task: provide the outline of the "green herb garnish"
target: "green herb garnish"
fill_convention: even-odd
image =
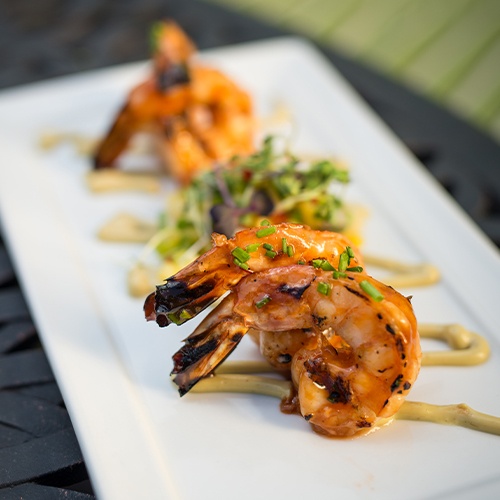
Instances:
[[[325,295],[329,295],[331,288],[329,284],[325,282],[319,282],[317,286],[317,290],[322,294]]]
[[[336,279],[342,278],[346,278],[347,276],[348,275],[344,272],[342,272],[335,270],[333,272],[333,277]]]
[[[287,252],[287,242],[286,238],[282,238],[282,252],[286,254]]]
[[[268,227],[264,227],[256,232],[256,236],[259,238],[265,237],[275,233],[276,231],[276,227],[274,226],[266,226]]]
[[[348,179],[349,175],[331,160],[303,161],[294,156],[288,151],[279,150],[272,137],[266,137],[260,150],[250,155],[233,157],[224,164],[204,173],[193,179],[190,185],[171,195],[168,208],[159,219],[158,231],[147,245],[147,250],[154,250],[163,258],[182,264],[186,263],[186,258],[193,259],[210,248],[212,231],[231,237],[242,227],[252,227],[261,223],[256,233],[259,239],[277,232],[271,221],[276,219],[308,225],[313,228],[340,232],[349,221],[349,213],[338,194]],[[294,248],[283,237],[280,247],[272,249],[290,257],[294,255]],[[161,23],[152,28],[152,40],[156,39],[162,27]],[[248,253],[255,252],[259,244],[251,244],[242,250]],[[247,257],[242,254],[234,256],[240,264],[245,264]]]
[[[333,266],[325,259],[315,259],[312,261],[313,267],[323,269],[321,270],[327,271],[331,271],[335,270]]]
[[[242,263],[247,262],[250,258],[250,254],[246,251],[239,247],[237,247],[231,251],[232,254],[236,259]]]
[[[362,290],[375,301],[378,302],[383,301],[384,297],[380,291],[373,285],[368,281],[367,280],[363,280],[359,284]]]
[[[249,244],[245,249],[248,253],[252,253],[256,251],[261,245],[260,243],[256,243],[252,244]]]
[[[163,22],[155,22],[151,27],[149,33],[149,39],[150,47],[153,52],[156,52],[158,49],[158,42],[165,25],[164,24]]]
[[[353,267],[348,267],[346,270],[350,272],[354,272],[361,273],[363,271],[363,267],[359,266],[355,266]]]
[[[345,251],[341,253],[339,260],[338,271],[342,272],[346,271],[347,267],[348,267],[350,258],[349,257],[348,253]]]
[[[192,314],[188,311],[186,309],[182,309],[182,310],[179,315],[180,319],[187,320],[192,318]]]
[[[265,295],[261,300],[255,303],[255,306],[260,309],[271,301],[271,297],[269,295]]]
[[[245,270],[249,270],[249,265],[244,262],[240,261],[239,259],[235,258],[233,261],[236,265]]]

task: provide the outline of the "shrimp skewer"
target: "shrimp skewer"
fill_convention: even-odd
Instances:
[[[331,270],[339,268],[341,256],[346,254],[346,248],[351,250],[347,260],[351,268],[358,268],[361,272],[362,260],[357,250],[345,236],[327,231],[317,231],[301,225],[283,223],[275,225],[248,229],[238,232],[233,238],[229,239],[222,235],[213,233],[213,248],[173,276],[167,279],[165,284],[157,286],[156,292],[149,295],[144,305],[145,315],[148,320],[155,320],[161,326],[166,326],[171,323],[181,324],[195,316],[233,287],[245,276],[278,266],[286,266],[299,263],[316,266]]]
[[[218,306],[186,341],[186,345],[174,356],[174,380],[181,394],[185,394],[197,382],[211,373],[235,347],[249,329],[274,332],[296,330],[304,331],[303,344],[292,356],[291,369],[292,379],[297,395],[292,404],[293,410],[302,414],[315,431],[332,436],[351,436],[378,426],[398,411],[419,372],[421,354],[416,322],[411,305],[408,300],[392,289],[363,274],[348,272],[345,277],[333,278],[331,273],[309,266],[293,265],[268,269],[244,278],[231,290],[231,294]],[[363,282],[376,287],[385,298],[379,303],[364,292]]]

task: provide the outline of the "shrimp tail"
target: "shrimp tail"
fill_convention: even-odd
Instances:
[[[185,345],[173,355],[174,367],[170,375],[176,375],[173,379],[179,389],[179,393],[182,397],[201,379],[211,374],[229,355],[234,350],[248,330],[243,321],[235,321],[233,312],[234,298],[230,295],[215,309],[185,341]]]
[[[246,273],[241,268],[234,264],[232,254],[226,251],[227,240],[225,236],[214,233],[212,236],[215,246],[209,251],[171,277],[167,279],[165,283],[156,287],[156,292],[151,293],[146,300],[144,306],[146,320],[155,320],[159,326],[164,327],[172,323],[180,325],[192,318],[212,304],[241,279]]]
[[[180,325],[198,314],[218,299],[219,295],[213,293],[213,283],[209,281],[201,283],[196,286],[190,287],[184,282],[171,277],[167,279],[163,285],[157,286],[156,292],[151,293],[146,300],[144,307],[145,315],[147,320],[155,320],[159,326],[164,327],[172,323]]]
[[[116,160],[120,155],[129,143],[131,139],[138,129],[138,125],[137,120],[128,103],[125,103],[117,114],[116,118],[107,134],[95,153],[93,159],[93,164],[95,169],[99,169],[114,166]]]

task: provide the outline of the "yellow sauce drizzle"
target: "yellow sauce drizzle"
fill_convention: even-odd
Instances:
[[[64,143],[70,144],[76,151],[79,155],[86,156],[90,156],[97,146],[98,140],[86,137],[79,134],[66,132],[43,132],[39,138],[39,147],[44,150],[50,150],[55,148]]]
[[[292,390],[292,386],[291,382],[272,378],[253,375],[234,373],[229,374],[222,374],[200,380],[191,390],[191,392],[199,393],[216,392],[248,393],[264,395],[284,399],[289,397]]]
[[[500,435],[500,418],[479,412],[471,408],[465,404],[447,405],[435,405],[421,402],[405,401],[395,417],[396,419],[434,422],[445,425],[454,425],[492,434]]]
[[[131,214],[123,213],[119,213],[113,217],[98,230],[98,238],[103,241],[125,243],[143,243],[149,241],[157,231],[156,224],[140,219]]]
[[[492,434],[500,435],[500,418],[476,411],[465,404],[445,405],[435,405],[421,402],[405,401],[394,418],[400,420],[426,421],[446,425],[454,425]],[[202,380],[190,390],[196,393],[222,392],[231,393],[247,393],[264,395],[278,398],[283,400],[291,396],[292,382],[254,375],[236,373],[219,374]],[[251,371],[258,368],[259,362],[236,362],[238,366],[233,365],[234,370],[238,368]],[[265,371],[270,371],[268,365]],[[254,367],[250,367],[253,363]]]
[[[377,267],[386,270],[391,271],[391,275],[384,277],[383,281],[397,289],[400,288],[421,286],[425,286],[437,283],[440,279],[440,274],[438,269],[433,265],[428,263],[414,264],[409,264],[387,258],[384,258],[372,255],[364,255],[364,260],[367,265]]]
[[[98,145],[102,138],[90,137],[79,133],[69,132],[43,131],[38,138],[38,145],[42,150],[49,151],[58,147],[64,144],[68,144],[69,146],[73,147],[76,153],[81,156],[89,157],[93,155]],[[127,147],[127,153],[142,155],[151,153],[153,149],[151,140],[146,133],[139,133]]]
[[[91,191],[97,193],[108,192],[137,191],[149,193],[158,193],[160,190],[160,183],[158,175],[130,172],[114,169],[90,170],[86,176],[87,185]]]
[[[252,375],[256,373],[276,373],[276,369],[265,361],[234,361],[225,363],[218,368],[214,376],[202,380],[190,390],[197,393],[212,392],[233,392],[260,394],[279,398],[283,400],[290,397],[292,389],[291,382],[274,378]],[[490,350],[487,340],[457,324],[444,325],[430,324],[419,325],[420,337],[442,340],[450,346],[451,350],[423,352],[422,365],[444,365],[469,366],[483,363],[489,358]],[[500,436],[500,418],[476,411],[465,404],[437,405],[420,402],[405,401],[393,419],[387,419],[387,423],[394,419],[403,420],[425,421],[447,425],[454,425]]]
[[[421,337],[443,340],[453,349],[448,351],[436,351],[424,352],[422,358],[422,365],[427,366],[435,365],[458,366],[470,366],[484,363],[490,357],[490,348],[486,339],[479,335],[470,331],[458,324],[441,325],[431,324],[424,324],[419,326],[419,332]]]

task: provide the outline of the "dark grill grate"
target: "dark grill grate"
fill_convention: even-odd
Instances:
[[[4,246],[0,239],[0,498],[68,498],[73,499],[94,498],[78,443],[62,398],[32,322]]]

